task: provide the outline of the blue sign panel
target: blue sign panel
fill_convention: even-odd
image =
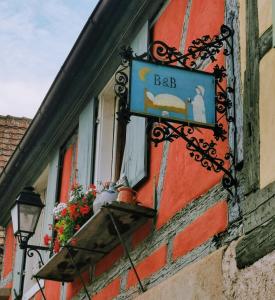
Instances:
[[[151,116],[178,122],[188,122],[206,126],[214,126],[216,120],[215,97],[215,78],[213,74],[202,72],[185,70],[181,68],[169,66],[165,66],[138,60],[133,60],[131,67],[130,92],[130,110],[132,114],[144,116]]]

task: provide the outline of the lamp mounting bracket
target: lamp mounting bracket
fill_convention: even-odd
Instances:
[[[35,253],[37,254],[39,258],[39,262],[38,263],[40,269],[44,264],[44,260],[43,262],[42,256],[40,252],[41,251],[49,251],[53,250],[49,247],[42,246],[38,245],[32,245],[28,244],[28,240],[30,239],[24,239],[19,242],[19,248],[25,251],[27,256],[30,257],[30,258],[34,256],[34,252]]]

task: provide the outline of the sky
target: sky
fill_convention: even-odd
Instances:
[[[33,118],[54,79],[74,44],[78,36],[97,3],[99,0],[0,0],[0,115],[11,115],[19,117],[26,117]]]

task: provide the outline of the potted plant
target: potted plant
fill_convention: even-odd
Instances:
[[[58,252],[61,246],[65,246],[69,240],[93,214],[93,202],[96,197],[96,188],[93,184],[85,193],[81,185],[76,184],[72,187],[70,199],[69,199],[68,203],[60,203],[54,208],[53,212],[55,220],[54,229],[55,236],[53,244],[54,252]],[[44,243],[49,245],[51,239],[47,234],[44,238]]]

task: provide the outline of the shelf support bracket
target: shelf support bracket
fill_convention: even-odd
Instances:
[[[65,246],[67,249],[70,256],[70,258],[78,274],[78,276],[82,284],[86,295],[89,300],[93,299],[90,297],[92,296],[90,296],[84,280],[80,270],[77,265],[74,259],[73,255],[71,251],[72,250],[71,247]]]
[[[39,287],[41,293],[44,300],[47,300],[42,287],[40,284],[39,280],[35,275],[34,277]]]
[[[130,255],[129,251],[123,238],[118,228],[115,218],[112,213],[110,209],[106,206],[108,213],[113,224],[118,237],[122,245],[127,257],[128,258],[132,268],[138,281],[139,286],[142,292],[144,293],[146,290],[142,284],[142,283],[135,267]]]

